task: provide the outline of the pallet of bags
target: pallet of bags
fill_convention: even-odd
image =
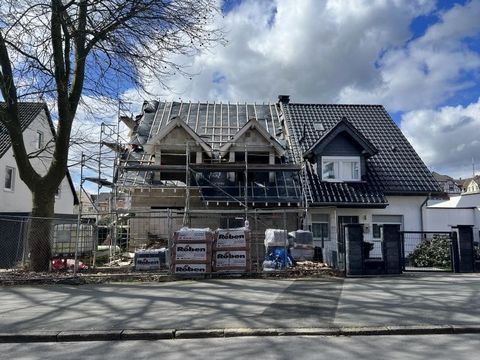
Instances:
[[[216,272],[247,272],[251,270],[250,253],[250,231],[245,228],[235,228],[231,229],[217,229],[215,232],[215,236],[213,256],[213,270]]]
[[[288,242],[287,231],[282,229],[266,229],[265,232],[265,237],[264,241],[265,247],[266,249],[272,247],[282,247],[287,246]]]
[[[211,273],[211,264],[203,263],[174,263],[172,266],[173,273],[179,275],[185,274],[187,275],[202,274],[206,274]]]
[[[203,274],[211,272],[213,238],[213,232],[208,228],[188,228],[184,227],[174,233],[171,251],[171,260],[172,272],[175,274]]]
[[[176,242],[213,242],[213,231],[209,228],[193,228],[183,227],[179,230],[174,232],[173,241]]]
[[[293,247],[290,248],[290,253],[292,257],[295,261],[313,261],[315,252],[313,236],[312,232],[303,230],[297,230],[288,234],[293,238]]]

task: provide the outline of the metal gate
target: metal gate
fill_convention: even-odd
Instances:
[[[450,272],[454,272],[454,249],[451,232],[425,232],[403,231],[401,233],[402,249],[403,271],[425,271]]]

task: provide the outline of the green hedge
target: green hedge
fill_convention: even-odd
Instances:
[[[422,241],[408,257],[409,263],[415,267],[432,267],[444,269],[451,269],[451,243],[448,236],[434,235],[432,239]]]

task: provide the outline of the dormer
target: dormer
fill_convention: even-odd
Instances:
[[[187,149],[192,153],[195,153],[197,158],[196,162],[202,162],[203,154],[205,154],[212,159],[212,150],[209,144],[208,144],[190,127],[180,117],[176,116],[164,127],[155,135],[151,135],[151,139],[143,146],[146,153],[150,155],[157,155],[162,152],[185,154]],[[185,164],[185,160],[184,162],[179,162],[179,164]]]
[[[366,159],[376,154],[378,151],[372,143],[344,117],[336,125],[324,134],[304,153],[303,157],[312,163],[317,164],[316,170],[318,175],[322,181],[337,182],[357,182],[365,180],[366,170]]]
[[[285,148],[255,119],[251,119],[227,142],[220,148],[220,157],[224,157],[228,154],[240,153],[244,154],[246,149],[248,154],[264,154],[280,158],[285,152]]]

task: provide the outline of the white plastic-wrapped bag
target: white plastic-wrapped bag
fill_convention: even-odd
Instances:
[[[265,234],[265,238],[264,243],[266,247],[277,246],[287,246],[287,232],[286,230],[278,229],[266,229]]]

